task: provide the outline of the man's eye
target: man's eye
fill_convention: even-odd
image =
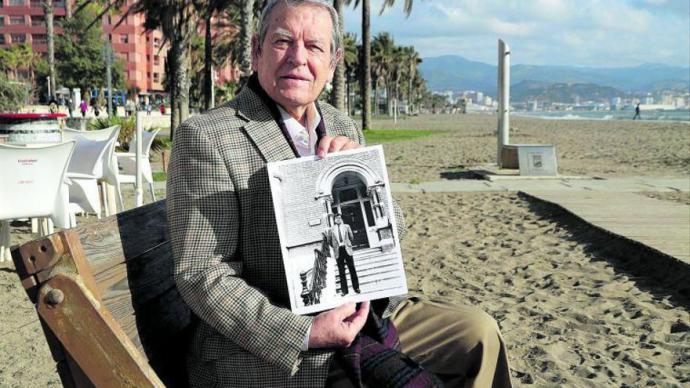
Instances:
[[[309,46],[309,48],[311,51],[318,52],[322,52],[324,51],[322,47],[320,46],[314,45]]]
[[[278,46],[282,47],[286,46],[290,44],[290,41],[286,39],[279,39],[274,42],[275,45]]]

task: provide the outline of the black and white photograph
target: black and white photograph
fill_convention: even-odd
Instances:
[[[349,301],[358,302],[408,293],[389,182],[381,145],[327,155],[326,158],[306,157],[267,164],[283,256],[292,311],[298,314],[307,314],[332,308]]]

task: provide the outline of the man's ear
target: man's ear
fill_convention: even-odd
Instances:
[[[343,53],[342,49],[338,49],[335,54],[335,59],[333,60],[331,64],[330,75],[328,79],[328,83],[332,82],[334,76],[335,70],[343,55]]]
[[[335,59],[333,63],[332,64],[333,69],[335,69],[335,68],[342,59],[343,55],[343,50],[341,49],[337,49],[335,55]]]
[[[260,53],[259,52],[259,47],[258,43],[259,43],[258,39],[259,39],[257,34],[254,34],[251,41],[251,45],[252,65],[252,71],[256,72],[258,70],[257,68],[258,58]]]

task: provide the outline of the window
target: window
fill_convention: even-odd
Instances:
[[[2,16],[0,16],[0,27],[3,27],[4,25],[4,17]]]
[[[32,37],[32,42],[35,44],[46,44],[47,42],[47,35],[45,34],[33,34]]]
[[[25,20],[23,15],[13,15],[15,16],[10,16],[10,25],[24,25]]]
[[[154,82],[159,82],[159,73],[155,73],[157,72],[153,73],[153,78]]]
[[[30,0],[30,6],[35,8],[38,7],[42,7],[43,0]]]
[[[159,47],[160,45],[160,39],[158,38],[154,38],[153,42],[153,46],[155,47]]]
[[[160,57],[158,55],[154,55],[154,65],[159,65],[160,63]]]
[[[0,45],[2,45],[6,44],[5,37],[5,35],[1,34],[0,35]]]
[[[25,0],[9,0],[8,4],[11,6],[21,6],[25,5]]]
[[[41,16],[31,16],[31,25],[34,26],[41,26],[45,25],[45,18]]]
[[[120,37],[120,43],[126,44],[129,43],[128,35],[124,34],[121,34]]]
[[[11,42],[14,43],[24,43],[26,40],[26,35],[24,34],[20,34],[14,33],[16,34],[11,34]]]

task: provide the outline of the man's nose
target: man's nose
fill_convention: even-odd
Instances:
[[[289,52],[289,59],[291,63],[296,66],[300,66],[306,64],[307,60],[307,51],[304,45],[298,42],[292,46]]]

